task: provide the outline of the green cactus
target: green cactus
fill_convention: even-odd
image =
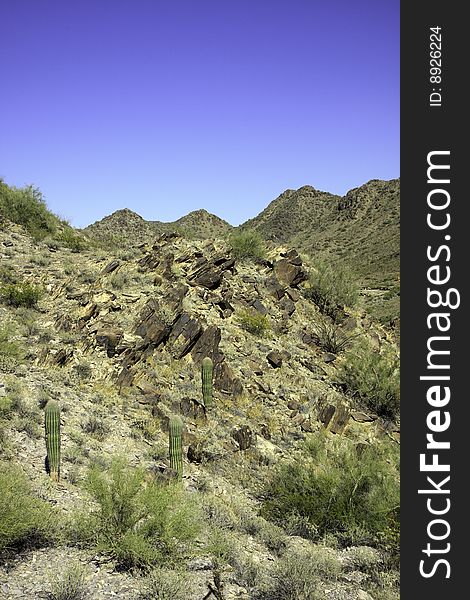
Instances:
[[[202,362],[201,372],[202,380],[202,388],[203,402],[205,407],[208,408],[212,406],[212,382],[213,366],[213,362],[210,357],[205,357]]]
[[[183,469],[182,433],[183,424],[181,418],[177,416],[170,417],[169,426],[169,444],[170,466],[177,474],[178,480],[182,481]]]
[[[53,400],[49,400],[45,408],[45,438],[47,454],[47,458],[50,476],[53,481],[59,481],[60,473],[60,408],[57,402]]]

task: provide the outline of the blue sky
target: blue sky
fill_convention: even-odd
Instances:
[[[20,0],[0,5],[0,54],[3,60],[0,123],[0,176],[11,185],[35,184],[41,189],[50,208],[80,228],[120,208],[128,207],[147,219],[169,221],[202,207],[237,225],[257,214],[285,189],[307,185],[340,194],[371,179],[391,179],[399,176],[399,1],[240,0],[236,2],[175,0],[82,0],[78,2]]]

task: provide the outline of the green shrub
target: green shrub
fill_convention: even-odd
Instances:
[[[35,307],[42,295],[42,291],[39,288],[28,283],[7,284],[1,287],[0,288],[0,298],[2,302],[10,306],[19,307],[23,306],[29,308]]]
[[[96,544],[99,550],[110,553],[122,568],[145,567],[154,564],[164,557],[171,559],[177,558],[180,552],[193,540],[199,529],[199,515],[196,505],[180,486],[172,485],[162,486],[149,479],[143,469],[129,467],[123,459],[115,459],[107,473],[100,466],[92,466],[89,471],[85,486],[98,505],[98,509],[82,519],[79,523],[79,532],[81,536]]]
[[[5,284],[14,283],[18,283],[18,277],[14,269],[11,265],[0,265],[0,283]]]
[[[40,240],[51,234],[55,234],[58,218],[49,211],[39,189],[30,185],[23,188],[18,188],[5,184],[0,178],[0,214],[15,223],[23,226],[36,240]]]
[[[334,318],[336,318],[340,309],[343,309],[345,306],[354,307],[358,299],[358,286],[352,273],[338,264],[334,265],[324,261],[317,261],[315,271],[310,274],[309,282],[310,286],[307,292],[307,296],[311,298],[317,305],[322,312]]]
[[[399,358],[393,346],[387,345],[379,351],[374,349],[369,339],[361,339],[346,356],[340,367],[339,374],[340,379],[347,387],[348,391],[361,401],[366,407],[374,411],[380,416],[391,419],[395,419],[399,413],[400,403],[400,383]]]
[[[16,360],[20,359],[22,355],[21,349],[18,343],[14,341],[15,331],[15,326],[11,323],[6,323],[0,326],[0,355],[6,357]]]
[[[363,543],[389,546],[396,548],[398,536],[398,519],[399,491],[396,449],[391,442],[381,445],[367,446],[359,455],[353,442],[344,438],[328,439],[324,432],[310,437],[299,458],[282,463],[273,476],[266,490],[267,497],[262,507],[262,515],[282,525],[289,524],[289,519],[292,514],[301,516],[308,520],[319,539],[322,535],[334,533],[343,543]]]
[[[84,566],[77,562],[67,566],[64,571],[57,573],[55,571],[50,580],[51,591],[49,596],[50,600],[86,600],[89,596],[89,587],[87,583],[87,572]]]
[[[35,547],[43,545],[52,539],[55,534],[55,524],[57,520],[57,515],[49,504],[36,496],[34,494],[24,472],[16,465],[5,463],[0,463],[0,552],[23,547]]]
[[[266,337],[271,330],[271,324],[268,316],[254,310],[244,310],[237,315],[235,320],[241,328],[259,337]]]
[[[70,249],[75,253],[78,253],[89,248],[89,244],[84,238],[79,235],[71,228],[66,227],[56,238],[62,245]]]
[[[352,344],[353,339],[357,337],[357,334],[346,334],[338,324],[337,324],[327,316],[319,314],[317,317],[313,325],[313,331],[320,347],[326,352],[337,354],[339,354]]]
[[[191,600],[193,597],[188,576],[180,572],[160,567],[157,567],[150,572],[143,582],[142,589],[139,594],[138,600]]]
[[[325,592],[321,585],[321,581],[336,580],[341,570],[339,562],[334,555],[324,548],[312,548],[310,549],[294,549],[286,552],[284,556],[276,562],[269,579],[262,589],[255,592],[255,599],[260,600],[324,600]]]
[[[230,235],[229,240],[232,249],[232,253],[234,257],[240,260],[258,260],[264,258],[266,251],[265,245],[263,239],[256,231],[250,230],[245,230]]]

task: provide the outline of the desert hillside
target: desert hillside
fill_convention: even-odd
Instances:
[[[235,229],[203,210],[192,213],[175,227],[153,225],[129,210],[121,210],[81,232],[49,213],[37,189],[17,190],[0,181],[0,568],[0,598],[172,600],[389,600],[398,598],[399,489],[398,484],[399,420],[398,350],[391,332],[361,305],[360,289],[339,261],[332,269],[316,251],[324,242],[321,231],[310,237],[303,235],[295,221],[279,221],[279,207],[293,206],[295,218],[310,206],[326,235],[350,242],[351,261],[368,251],[371,270],[379,268],[371,240],[357,237],[367,221],[378,232],[385,205],[390,207],[391,229],[395,228],[397,182],[372,182],[341,199],[308,188],[286,193],[246,227]],[[396,274],[395,237],[380,246],[392,281]],[[340,257],[340,242],[328,252]]]

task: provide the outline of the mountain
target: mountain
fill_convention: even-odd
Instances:
[[[91,238],[100,241],[118,242],[123,236],[132,243],[142,243],[164,232],[177,231],[189,238],[198,239],[204,239],[218,237],[223,237],[233,228],[227,222],[203,209],[193,211],[173,222],[147,221],[136,213],[128,209],[120,209],[83,229],[84,233]]]
[[[310,186],[284,192],[256,217],[243,224],[242,228],[255,229],[265,238],[278,243],[293,245],[313,257],[322,255],[345,264],[357,274],[364,286],[388,288],[397,284],[399,275],[399,225],[400,219],[399,206],[400,194],[399,179],[387,181],[374,180],[350,191],[343,197],[319,191]]]

